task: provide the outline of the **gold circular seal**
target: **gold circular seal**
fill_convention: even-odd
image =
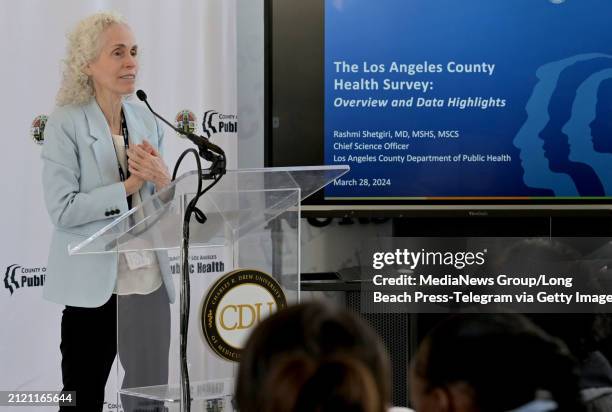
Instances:
[[[223,276],[214,283],[204,298],[200,315],[201,325],[204,338],[211,349],[218,355],[227,360],[238,362],[243,348],[253,328],[263,319],[278,310],[285,308],[287,304],[286,297],[281,287],[273,277],[261,271],[253,269],[238,269]]]

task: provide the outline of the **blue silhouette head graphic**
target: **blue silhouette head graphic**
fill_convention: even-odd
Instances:
[[[538,80],[526,105],[527,118],[515,137],[513,143],[520,151],[521,164],[523,168],[523,180],[526,186],[541,189],[548,189],[554,192],[555,196],[604,196],[604,187],[612,192],[612,181],[608,185],[593,162],[595,158],[593,148],[586,152],[583,147],[585,142],[592,145],[591,134],[591,125],[597,116],[585,113],[610,110],[597,102],[611,100],[601,98],[596,88],[594,95],[591,91],[592,87],[582,93],[585,83],[598,81],[590,78],[612,67],[612,56],[600,53],[578,54],[561,60],[546,63],[537,69],[536,74]],[[597,131],[605,129],[605,124],[595,122]]]
[[[612,77],[608,77],[602,81],[599,87],[595,117],[590,124],[592,140],[595,151],[603,153],[612,153]]]

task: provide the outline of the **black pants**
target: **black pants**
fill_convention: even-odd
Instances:
[[[95,308],[86,308],[66,306],[63,312],[61,330],[62,375],[64,391],[76,391],[76,407],[62,407],[59,412],[102,411],[105,385],[117,352],[117,338],[119,338],[119,359],[125,371],[122,388],[129,388],[167,384],[168,380],[168,353],[170,341],[170,312],[167,294],[163,285],[150,295],[112,296],[103,306]],[[163,403],[122,395],[121,400],[125,412],[164,411]],[[117,328],[117,318],[119,318],[119,328]]]

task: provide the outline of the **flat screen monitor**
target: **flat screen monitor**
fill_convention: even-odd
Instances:
[[[612,2],[605,0],[272,0],[267,3],[267,109],[266,166],[348,164],[352,170],[304,203],[307,209],[373,210],[492,209],[608,209],[612,195],[612,31],[610,25]]]

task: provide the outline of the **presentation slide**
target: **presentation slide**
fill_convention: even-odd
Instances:
[[[612,0],[325,0],[325,103],[324,138],[326,164],[348,164],[351,172],[327,187],[325,193],[326,199],[604,199],[612,195]]]

